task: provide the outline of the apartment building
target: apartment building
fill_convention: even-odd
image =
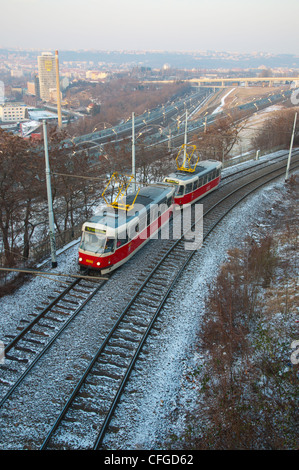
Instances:
[[[44,52],[41,56],[38,56],[38,74],[40,90],[40,98],[44,101],[50,101],[51,97],[51,90],[56,89],[56,78],[55,57],[53,54],[48,52]]]
[[[0,105],[0,120],[3,122],[19,122],[27,120],[28,118],[27,108],[24,104],[20,103],[7,103]]]

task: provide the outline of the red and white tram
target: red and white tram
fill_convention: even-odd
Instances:
[[[116,269],[128,260],[168,222],[174,208],[174,200],[175,186],[163,183],[158,183],[140,189],[137,193],[127,195],[125,204],[116,204],[112,207],[107,206],[99,215],[96,215],[82,225],[82,236],[79,248],[79,264],[81,269],[88,268],[95,269],[104,274]]]
[[[220,182],[221,176],[222,163],[218,161],[210,160],[202,161],[191,171],[187,170],[179,169],[168,176],[164,178],[164,182],[170,184],[175,185],[176,189],[174,198],[175,204],[181,206],[188,204],[193,203],[212,191],[217,188]]]

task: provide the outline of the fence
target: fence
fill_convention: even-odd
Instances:
[[[223,162],[223,167],[226,168],[240,163],[254,159],[257,159],[257,151],[258,153],[258,158],[265,155],[281,150],[285,147],[281,146],[280,146],[274,148],[270,150],[261,150],[248,152],[238,157],[235,157],[230,159]]]

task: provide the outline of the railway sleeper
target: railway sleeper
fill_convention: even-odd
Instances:
[[[37,330],[33,330],[32,328],[31,333],[36,335],[38,336],[49,337],[49,336],[46,332]]]
[[[12,383],[7,381],[8,380],[4,380],[0,378],[0,384],[1,384],[5,387],[11,387],[12,385]]]
[[[91,374],[97,377],[103,377],[114,380],[121,380],[119,379],[123,376],[122,375],[121,373],[114,372],[116,371],[110,369],[106,369],[102,367],[105,364],[98,365],[98,364],[94,366],[91,372]]]
[[[74,299],[79,299],[79,301],[81,300],[85,300],[88,296],[89,295],[84,296],[79,294],[72,293],[72,297],[76,298]]]
[[[110,339],[109,344],[125,350],[134,351],[135,349],[135,344],[131,341],[129,341],[123,340],[123,338],[119,336],[120,337],[114,337]]]
[[[42,324],[40,321],[39,326],[39,327],[43,328],[47,328],[51,330],[55,330],[56,329],[55,326],[52,325],[44,322]]]
[[[122,340],[135,343],[139,343],[140,339],[135,336],[134,337],[134,333],[127,330],[120,330],[119,332],[115,332],[114,335],[114,337],[119,339]],[[139,334],[140,336],[140,333]]]
[[[51,316],[46,315],[48,316],[45,318],[51,321],[59,323],[63,323],[65,321],[62,319],[57,317]],[[52,312],[53,314],[53,311]]]
[[[142,293],[141,296],[141,300],[145,300],[150,305],[156,306],[157,301],[156,297],[153,301],[153,296],[158,297],[156,296],[162,297],[162,295],[161,290],[158,294],[155,292]]]
[[[120,349],[117,345],[115,346],[111,344],[109,344],[105,349],[105,353],[108,355],[113,356],[120,357],[126,360],[127,360],[131,357],[129,356],[128,358],[128,354],[126,350],[124,350]]]
[[[60,299],[59,303],[66,303],[67,305],[69,304],[77,306],[79,303],[78,301],[70,299],[62,298],[64,299]],[[65,308],[72,309],[74,308],[72,307],[62,306]]]
[[[105,364],[103,365],[108,364],[117,367],[121,369],[127,368],[129,361],[122,361],[123,358],[120,358],[120,356],[117,356],[117,360],[114,360],[116,359],[112,356],[110,355],[106,357],[105,356],[101,356],[101,363]]]
[[[107,428],[110,433],[112,433],[116,434],[120,431],[120,427],[113,425],[109,424],[108,428]]]
[[[31,354],[36,354],[36,350],[35,352],[34,350],[24,346],[18,345],[14,346],[15,350]]]
[[[52,309],[51,312],[59,315],[68,316],[71,314],[68,312],[63,311],[55,309]]]
[[[148,287],[151,291],[155,291],[159,293],[161,292],[161,288],[158,286],[157,285],[155,281],[152,281],[150,280],[147,285]]]
[[[76,306],[80,304],[80,302],[78,302],[77,298],[78,296],[72,293],[69,294],[70,298],[65,298],[61,299],[61,302],[66,302],[72,304]]]
[[[91,294],[90,293],[90,289],[89,287],[87,291],[86,288],[74,287],[73,290],[74,292],[83,293],[87,295]]]
[[[93,390],[93,394],[96,394],[98,398],[103,399],[109,399],[111,393],[111,389],[114,384],[115,387],[115,383],[119,383],[114,381],[113,384],[111,380],[109,382],[109,386],[105,383],[105,381],[103,385],[103,380],[101,380],[100,376],[89,374],[89,375],[85,381],[83,386],[82,391],[87,390],[85,391],[92,390]],[[81,392],[78,393],[79,397]]]
[[[2,371],[6,373],[9,373],[10,372],[14,374],[19,372],[18,370],[11,367],[11,365],[5,363],[0,365],[0,371]],[[1,383],[1,379],[0,377],[0,381]]]
[[[164,287],[165,285],[165,277],[162,278],[157,276],[158,277],[152,278],[149,282],[149,284],[157,286],[161,286]],[[157,289],[159,288],[157,287],[156,287]]]
[[[44,346],[45,343],[42,341],[28,337],[27,338],[27,334],[25,340],[27,342],[28,342],[38,345]]]
[[[130,320],[124,320],[124,323],[128,325],[128,332],[129,330],[132,334],[136,333],[139,334],[144,332],[147,326],[146,324],[138,323],[137,320],[134,322]]]
[[[95,398],[94,401],[86,401],[86,400],[74,403],[73,403],[72,407],[74,410],[78,410],[89,413],[94,413],[101,416],[106,416],[108,409],[102,406],[99,406]]]
[[[7,355],[6,353],[6,359],[9,360],[14,361],[20,363],[26,364],[30,361],[26,358],[22,358],[12,355],[8,353]]]
[[[154,305],[150,305],[148,301],[145,299],[141,298],[138,300],[138,304],[131,307],[131,311],[132,309],[137,315],[141,313],[141,314],[150,315],[156,308],[157,303],[156,301]]]

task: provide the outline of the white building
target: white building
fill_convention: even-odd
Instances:
[[[38,56],[38,70],[40,90],[40,98],[45,101],[50,101],[50,90],[56,89],[56,75],[55,56],[51,53],[45,52],[40,56]]]
[[[0,106],[0,120],[3,122],[19,122],[27,120],[27,112],[26,114],[27,109],[26,105],[19,103],[6,103],[1,105]]]

